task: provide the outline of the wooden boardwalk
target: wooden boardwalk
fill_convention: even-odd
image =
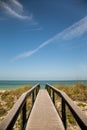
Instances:
[[[1,123],[0,126],[0,130],[12,130],[14,126],[16,121],[17,121],[19,115],[21,114],[21,124],[20,126],[21,130],[65,130],[65,129],[67,130],[67,114],[66,105],[72,114],[74,118],[78,124],[78,125],[81,129],[82,130],[87,130],[87,116],[85,115],[84,114],[74,102],[70,99],[68,95],[67,95],[63,92],[48,84],[47,83],[45,89],[40,89],[40,84],[37,84],[34,86],[29,90],[21,95],[20,97],[9,112],[5,118]],[[55,97],[56,95],[61,98],[61,117],[57,114],[59,114],[56,110],[55,105],[54,107],[56,98]],[[31,102],[31,106],[29,110],[27,108],[27,100],[30,97]]]
[[[64,130],[64,127],[60,118],[54,106],[54,105],[51,100],[50,96],[49,96],[47,91],[45,90],[40,90],[38,94],[32,110],[28,121],[27,123],[26,130]]]

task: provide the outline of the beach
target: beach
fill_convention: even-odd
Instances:
[[[7,114],[16,102],[18,99],[22,94],[23,93],[28,90],[33,86],[29,85],[30,86],[26,85],[24,86],[23,84],[23,86],[13,89],[14,88],[10,89],[0,90],[0,122],[4,119]],[[57,88],[65,92],[74,102],[83,112],[87,117],[87,86],[83,84],[76,84],[72,85],[72,83],[70,86],[64,85],[53,85]],[[69,126],[68,130],[74,130],[72,129],[79,130],[78,124],[77,126],[74,120],[71,116],[72,115],[69,115],[68,120],[68,126]],[[57,98],[56,101],[56,105],[58,109],[59,111],[61,107],[60,105],[60,102]],[[29,100],[29,105],[31,105],[30,101]],[[19,127],[19,125],[16,125],[16,127]]]

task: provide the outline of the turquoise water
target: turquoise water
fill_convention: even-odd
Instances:
[[[41,88],[44,88],[46,84],[47,83],[51,85],[55,85],[53,84],[57,85],[55,84],[64,85],[69,85],[79,83],[83,83],[87,84],[87,80],[78,80],[80,81],[74,80],[60,81],[51,80],[45,81],[47,80],[40,81],[42,80],[38,81],[40,80],[35,81],[31,80],[33,81],[22,81],[24,80],[19,81],[13,80],[15,81],[10,80],[12,81],[4,80],[0,80],[0,89],[9,89],[21,87],[27,85],[34,86],[35,84],[40,83]]]

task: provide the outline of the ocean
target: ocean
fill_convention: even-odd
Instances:
[[[45,86],[47,83],[51,85],[72,85],[78,83],[82,83],[87,84],[87,80],[68,80],[62,81],[64,80],[58,81],[60,80],[56,81],[58,80],[41,80],[43,81],[39,80],[34,81],[36,80],[29,81],[19,80],[12,80],[14,81],[10,80],[0,80],[0,90],[4,89],[2,90],[8,89],[12,89],[26,86],[28,85],[33,86],[38,83],[40,84],[41,88],[45,88]]]

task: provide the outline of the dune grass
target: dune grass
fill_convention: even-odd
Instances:
[[[23,93],[27,91],[32,87],[30,86],[25,86],[20,88],[9,90],[4,91],[6,92],[0,92],[0,123],[6,115],[7,115],[8,111],[12,108],[14,104],[17,100],[22,94]],[[84,84],[80,83],[80,85],[78,82],[78,84],[67,86],[69,85],[52,85],[59,89],[63,91],[73,100],[79,102],[78,105],[80,107],[85,107],[85,104],[81,103],[83,102],[87,103],[87,86]],[[68,112],[67,111],[68,115],[67,113],[68,122],[74,126],[76,125],[75,120],[70,113],[69,110],[67,110]],[[29,111],[30,105],[30,100],[28,100],[28,104],[27,108]],[[21,126],[18,124],[20,124],[20,120],[18,120],[17,123],[17,127]],[[70,128],[67,130],[71,130]]]
[[[75,101],[78,106],[81,110],[84,110],[86,106],[87,108],[87,86],[86,85],[82,83],[78,83],[78,84],[68,86],[66,85],[53,85],[58,89],[63,91],[74,101]],[[73,116],[68,108],[69,107],[65,107],[68,109],[66,109],[67,113],[66,111],[67,115],[67,122],[68,126],[67,130],[74,130],[72,129],[80,130]],[[58,100],[61,98],[57,97],[56,101],[57,105],[59,101],[60,102],[62,100]],[[60,112],[61,115],[61,109],[60,105],[58,106],[57,107],[57,108]],[[87,111],[86,109],[85,111]]]
[[[1,117],[5,116],[8,112],[13,106],[17,100],[22,94],[23,93],[27,91],[32,87],[29,86],[25,86],[20,88],[9,90],[4,91],[6,92],[0,92],[0,117]]]
[[[78,83],[78,84],[67,86],[58,85],[54,85],[55,87],[63,91],[72,99],[76,101],[82,101],[87,102],[87,86],[86,85],[82,83]]]

